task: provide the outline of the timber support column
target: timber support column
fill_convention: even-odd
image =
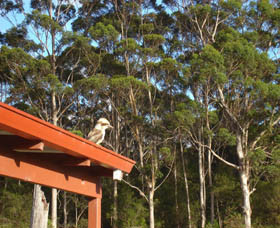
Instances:
[[[88,228],[101,228],[101,198],[90,198],[88,204]]]

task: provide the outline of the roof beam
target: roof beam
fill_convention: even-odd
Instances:
[[[88,159],[73,159],[71,160],[66,161],[62,164],[65,166],[83,166],[90,167],[91,165],[91,161]]]
[[[92,168],[90,167],[74,167],[70,168],[62,165],[59,161],[63,158],[62,154],[56,154],[20,153],[14,152],[12,148],[1,146],[0,149],[0,175],[18,179],[25,181],[63,190],[92,197],[101,198],[102,194],[100,180],[98,176],[102,173],[99,169],[95,174],[94,169],[90,170],[85,168]]]
[[[44,143],[40,141],[38,141],[26,140],[25,142],[20,145],[19,145],[15,147],[14,146],[14,150],[19,152],[34,151],[42,151],[40,152],[44,151]]]

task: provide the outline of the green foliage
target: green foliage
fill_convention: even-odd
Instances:
[[[228,80],[224,72],[224,59],[220,52],[212,46],[208,45],[203,48],[203,49],[200,54],[194,54],[191,61],[191,72],[194,72],[194,80],[203,83],[210,78],[219,84],[224,83]]]
[[[33,10],[31,14],[28,14],[26,18],[26,23],[28,24],[32,24],[36,29],[41,28],[50,31],[54,31],[61,32],[62,30],[61,26],[52,19],[49,15],[43,14],[38,10]]]
[[[154,31],[154,25],[151,23],[145,23],[147,24],[143,24],[138,27],[144,32],[144,34],[148,34]]]
[[[80,223],[79,221],[79,226],[77,227],[82,228],[87,228],[88,226],[88,220],[85,218],[81,218]]]
[[[233,11],[237,11],[241,9],[242,5],[242,1],[238,0],[230,0],[224,1],[224,0],[220,2],[222,3],[220,3],[222,7],[228,11],[232,12]]]
[[[261,149],[258,149],[254,151],[250,151],[248,154],[249,157],[254,166],[258,167],[259,168],[266,158],[266,156],[265,151]]]
[[[253,198],[254,199],[253,204],[256,209],[256,213],[254,217],[258,218],[259,224],[263,225],[265,227],[264,225],[274,224],[274,228],[280,225],[279,209],[278,201],[279,203],[279,195],[280,191],[279,178],[272,180],[268,182],[261,181],[257,186],[257,190]]]
[[[126,186],[121,188],[122,190],[118,198],[118,206],[120,210],[119,213],[119,227],[129,228],[132,227],[144,227],[142,228],[148,227],[147,224],[146,220],[148,213],[146,206],[144,204],[143,199],[141,199],[137,198],[133,192]]]
[[[223,197],[226,201],[229,196],[230,198],[230,192],[234,193],[235,197],[238,193],[237,194],[236,189],[238,189],[238,184],[235,179],[235,178],[228,175],[230,173],[232,173],[227,169],[222,172],[217,172],[217,173],[214,178],[215,182],[214,192],[218,195],[220,200],[221,200]],[[231,202],[230,201],[227,203],[231,203],[232,203],[234,199],[232,199]],[[220,167],[221,169],[225,167]],[[232,195],[231,197],[233,197]]]
[[[160,45],[165,41],[165,39],[162,35],[156,34],[146,34],[148,35],[144,35],[144,37],[143,37],[145,42],[148,46],[152,48],[156,48]]]
[[[76,82],[75,87],[80,89],[85,93],[89,92],[93,90],[101,90],[107,87],[108,85],[108,80],[105,75],[101,74],[97,74],[97,75],[90,76],[90,77],[79,80]]]
[[[149,88],[147,84],[144,82],[143,82],[132,76],[116,75],[110,80],[110,85],[114,88],[116,88],[122,90],[127,90],[131,88],[140,89],[144,89],[144,90]]]
[[[42,78],[43,87],[46,88],[48,88],[50,92],[54,91],[59,92],[62,90],[62,84],[61,82],[56,75],[50,74],[49,74]]]
[[[72,47],[75,47],[77,49],[89,49],[92,47],[89,44],[91,40],[87,37],[85,37],[77,33],[68,31],[66,31],[62,33],[61,45],[62,44],[67,45],[72,44]]]
[[[162,157],[161,160],[164,161],[164,164],[170,165],[173,160],[173,156],[171,152],[171,149],[168,147],[162,147],[159,149],[159,153],[160,153]]]
[[[232,146],[236,145],[236,140],[235,136],[231,133],[229,131],[227,128],[220,128],[218,131],[217,136],[217,140],[219,140],[221,142],[225,143],[230,146]]]
[[[178,72],[180,70],[181,64],[176,61],[175,59],[171,58],[164,58],[160,63],[159,61],[159,66],[161,70],[163,70],[174,73]]]
[[[245,228],[245,225],[243,223],[243,219],[241,214],[237,213],[234,213],[229,215],[225,218],[224,222],[225,226],[231,228]]]
[[[215,220],[213,224],[210,223],[206,224],[206,228],[220,228],[220,226],[217,220]]]
[[[174,115],[176,119],[179,126],[181,125],[184,126],[191,126],[195,121],[195,117],[192,112],[192,110],[184,103],[180,103],[182,104],[178,104],[175,113],[174,111]],[[194,104],[194,102],[191,103]]]
[[[32,185],[24,183],[19,183],[19,181],[12,180],[8,179],[5,179],[6,185],[5,189],[2,185],[0,192],[0,226],[5,225],[5,227],[14,227],[25,228],[29,227],[31,210],[32,202]]]
[[[109,24],[107,26],[100,22],[99,21],[96,25],[91,27],[89,31],[93,39],[98,41],[99,43],[100,41],[100,46],[104,46],[107,43],[116,41],[119,35],[118,31],[115,29],[113,25]]]
[[[13,27],[6,32],[6,34],[4,34],[2,39],[2,43],[8,45],[6,46],[14,47],[18,47],[23,49],[28,52],[40,50],[42,50],[42,47],[34,42],[35,41],[29,40],[27,38],[27,30],[23,25],[22,27],[18,26],[19,27]]]
[[[197,15],[196,14],[203,16],[206,14],[210,13],[211,12],[211,8],[210,5],[206,4],[205,5],[197,4],[197,5],[192,7],[191,9],[193,14]]]
[[[140,47],[134,39],[130,38],[129,38],[125,40],[122,40],[119,42],[117,52],[121,54],[123,54],[125,52],[130,53],[128,54],[132,54],[136,52]]]
[[[81,137],[83,137],[83,133],[79,130],[71,130],[72,133],[77,135]]]

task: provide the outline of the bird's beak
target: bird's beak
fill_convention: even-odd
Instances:
[[[108,127],[112,129],[115,128],[113,126],[109,125]]]

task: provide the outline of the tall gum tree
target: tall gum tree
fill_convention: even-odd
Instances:
[[[200,74],[208,73],[212,78],[212,83],[216,85],[216,90],[211,93],[211,98],[216,102],[217,108],[221,110],[224,114],[221,120],[225,122],[228,129],[236,138],[236,155],[238,159],[238,165],[228,164],[238,170],[239,174],[243,201],[243,210],[245,227],[248,228],[252,227],[251,217],[252,211],[250,199],[251,194],[255,191],[254,184],[255,178],[252,178],[252,169],[254,164],[252,158],[256,159],[256,154],[261,154],[265,156],[271,153],[262,143],[262,139],[268,134],[270,129],[276,126],[280,120],[280,115],[276,113],[279,103],[280,88],[276,80],[276,69],[273,63],[266,54],[260,52],[237,32],[231,29],[220,32],[217,38],[218,42],[214,44],[219,50],[209,46],[204,49],[211,49],[216,58],[211,61],[203,54],[196,59],[193,65],[199,66],[200,69],[196,68]],[[212,69],[212,72],[206,69]],[[263,159],[260,155],[258,158]],[[211,68],[208,67],[211,63]]]
[[[167,6],[171,5],[174,10],[174,15],[176,19],[176,27],[179,31],[178,36],[178,40],[183,44],[179,50],[181,54],[180,61],[187,67],[192,64],[190,61],[190,56],[194,53],[200,53],[203,48],[209,44],[215,43],[216,39],[216,35],[226,21],[235,14],[240,7],[239,1],[223,2],[216,3],[196,1],[166,1]],[[201,112],[203,112],[200,119],[200,124],[196,123],[197,127],[193,130],[188,132],[189,135],[197,149],[199,155],[198,158],[200,182],[200,197],[201,219],[201,227],[205,227],[207,215],[206,214],[207,202],[206,181],[207,174],[210,187],[210,205],[211,223],[215,222],[214,221],[215,216],[214,209],[215,211],[214,193],[212,189],[213,182],[212,177],[212,165],[213,157],[211,150],[213,151],[210,118],[210,110],[213,104],[209,97],[212,88],[212,84],[209,77],[200,75],[199,77],[187,76],[189,79],[189,88],[188,93],[201,107]],[[205,132],[209,132],[206,137],[204,138]]]
[[[137,189],[147,202],[149,206],[149,226],[152,228],[156,227],[155,214],[155,193],[165,181],[171,172],[172,161],[170,161],[169,150],[168,148],[163,149],[160,145],[165,145],[161,133],[163,131],[158,131],[161,127],[160,123],[163,113],[158,111],[162,109],[160,100],[158,97],[160,93],[154,84],[158,80],[157,71],[157,62],[161,61],[162,49],[161,48],[166,38],[160,33],[166,31],[167,25],[162,23],[162,18],[152,13],[144,14],[142,7],[147,3],[140,1],[114,1],[114,9],[117,15],[121,38],[116,51],[119,60],[125,66],[125,70],[124,74],[113,77],[111,81],[112,86],[125,93],[124,99],[128,101],[126,117],[128,125],[133,135],[139,151],[138,157],[139,161],[137,168],[140,175],[140,186],[136,184],[127,182],[132,188]],[[168,169],[168,173],[162,173],[163,166]],[[135,15],[130,14],[135,11]]]
[[[28,8],[23,1],[15,1],[9,2],[10,6],[14,5],[18,11],[24,18],[21,24],[16,28],[12,28],[5,35],[7,45],[14,48],[9,49],[3,47],[2,57],[3,62],[11,72],[8,80],[11,85],[9,94],[13,96],[10,101],[19,105],[21,104],[30,105],[30,111],[41,118],[56,125],[63,126],[62,117],[74,103],[77,99],[72,99],[75,95],[73,87],[74,80],[74,70],[80,61],[79,57],[72,59],[75,63],[67,69],[64,58],[68,58],[70,53],[75,48],[69,49],[67,53],[62,53],[72,44],[63,41],[67,23],[75,17],[75,6],[67,1],[59,1],[54,3],[53,1],[30,1]],[[52,189],[52,223],[53,227],[57,227],[57,189]],[[12,30],[20,30],[25,32],[21,43],[10,42],[13,38],[9,39]],[[25,51],[26,59],[16,59],[21,55],[23,50]],[[27,38],[32,34],[33,43]],[[64,64],[63,68],[60,64]]]

